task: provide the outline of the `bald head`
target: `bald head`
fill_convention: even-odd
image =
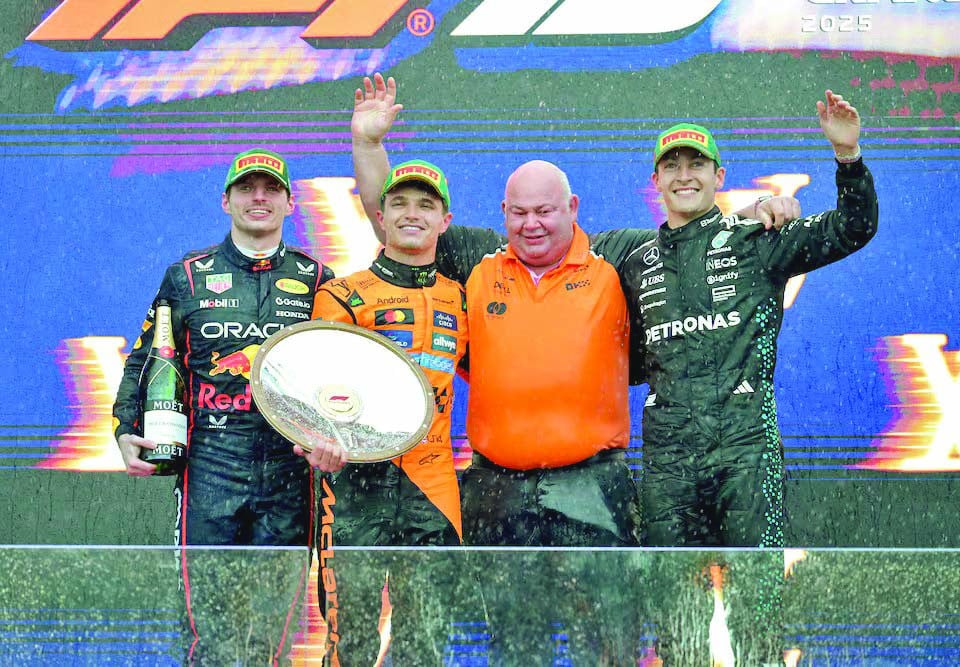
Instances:
[[[563,259],[570,247],[573,237],[573,230],[579,203],[578,197],[572,193],[566,174],[554,164],[539,159],[522,164],[508,178],[502,205],[509,244],[522,262],[532,268],[548,268]]]
[[[511,191],[524,191],[536,186],[559,187],[564,199],[568,199],[571,195],[571,189],[567,175],[553,163],[541,160],[533,160],[523,164],[514,171],[507,180],[505,192],[505,198],[509,200]]]

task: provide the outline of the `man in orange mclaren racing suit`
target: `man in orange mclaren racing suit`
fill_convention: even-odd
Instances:
[[[385,249],[368,269],[328,283],[318,292],[313,311],[313,317],[350,323],[380,332],[409,354],[417,362],[433,385],[437,408],[426,439],[404,455],[383,463],[349,464],[334,474],[332,487],[336,497],[335,542],[340,545],[381,546],[459,545],[461,532],[460,501],[450,439],[450,412],[453,396],[453,377],[468,344],[464,289],[457,283],[437,273],[434,261],[437,238],[450,222],[448,186],[444,174],[432,164],[415,160],[396,166],[384,186],[379,220],[386,233]],[[318,457],[330,455],[317,448],[307,459],[325,469]]]
[[[293,452],[292,445],[267,424],[252,400],[249,381],[253,356],[269,335],[288,325],[311,318],[315,291],[334,276],[331,270],[303,251],[283,245],[282,224],[295,206],[286,162],[280,155],[256,148],[233,158],[222,194],[222,208],[231,218],[231,230],[220,245],[189,253],[167,269],[156,297],[171,304],[174,338],[185,368],[189,404],[187,462],[176,483],[176,542],[183,545],[307,546],[311,540],[312,481],[310,467]],[[138,458],[142,448],[152,448],[155,444],[143,438],[139,377],[154,337],[153,307],[126,362],[113,411],[116,437],[130,476],[151,476],[155,467]],[[181,567],[188,607],[187,659],[193,661],[196,648],[203,649],[205,661],[215,664],[224,655],[217,653],[228,642],[221,633],[211,638],[204,632],[226,632],[228,623],[204,626],[195,615],[213,617],[196,607],[212,608],[223,592],[218,590],[216,552],[183,551]],[[263,629],[252,640],[264,640],[275,659],[283,646],[274,632]],[[266,662],[259,653],[255,662]]]
[[[345,451],[334,442],[318,443],[305,457],[313,465],[332,474],[332,496],[321,499],[323,516],[332,507],[332,546],[413,546],[456,545],[461,543],[460,497],[450,437],[450,410],[452,406],[454,373],[466,350],[468,333],[465,294],[459,284],[437,273],[435,261],[437,238],[451,222],[449,189],[443,172],[430,163],[414,160],[394,167],[383,187],[378,221],[385,234],[385,249],[368,269],[328,283],[318,292],[313,312],[315,317],[355,324],[381,333],[418,363],[433,386],[436,407],[427,437],[406,454],[381,463],[346,463]],[[343,551],[324,565],[336,573],[338,655],[354,664],[374,664],[378,652],[377,619],[358,612],[371,600],[379,600],[380,580],[372,586],[351,567],[362,554]],[[441,652],[443,637],[429,637],[431,624],[420,624],[421,610],[410,590],[412,583],[400,577],[390,577],[389,592],[394,609],[392,655],[398,664],[415,664],[423,660],[411,644],[428,641]],[[320,532],[317,549],[328,550],[330,540]]]

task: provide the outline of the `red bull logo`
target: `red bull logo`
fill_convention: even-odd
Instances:
[[[221,411],[229,410],[247,412],[251,410],[252,398],[250,386],[248,384],[242,393],[233,395],[224,393],[217,393],[215,385],[201,382],[197,396],[197,404],[199,408]]]
[[[224,373],[228,373],[233,376],[242,376],[249,380],[254,358],[260,347],[259,343],[246,346],[242,349],[221,357],[219,352],[213,352],[211,356],[212,368],[210,372],[211,377]]]

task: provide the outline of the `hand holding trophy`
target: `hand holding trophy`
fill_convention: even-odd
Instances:
[[[308,452],[323,440],[336,440],[349,454],[349,461],[356,463],[388,460],[409,451],[426,435],[433,417],[434,401],[432,388],[420,368],[399,348],[380,334],[351,324],[313,320],[287,327],[267,340],[254,359],[251,376],[252,395],[263,416],[282,435]]]

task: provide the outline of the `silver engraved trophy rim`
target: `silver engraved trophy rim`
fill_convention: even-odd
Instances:
[[[364,339],[377,347],[369,350],[384,349],[401,362],[390,369],[377,368],[372,370],[358,367],[356,374],[350,376],[353,382],[365,381],[371,383],[391,382],[391,379],[382,377],[384,373],[404,372],[413,378],[423,400],[423,416],[415,428],[399,442],[393,442],[379,449],[364,448],[360,452],[346,446],[350,463],[382,462],[403,455],[421,442],[428,432],[432,422],[435,401],[432,386],[422,370],[402,349],[380,333],[352,324],[322,320],[310,320],[287,326],[268,337],[255,356],[251,369],[250,382],[252,397],[262,415],[271,426],[289,441],[310,452],[314,445],[289,426],[289,420],[281,417],[275,409],[264,383],[263,369],[271,352],[290,338],[309,332],[328,330],[341,331]],[[297,401],[308,405],[326,420],[328,428],[347,429],[366,411],[377,410],[376,401],[363,400],[362,391],[356,391],[350,383],[332,383],[307,396],[293,396]],[[317,394],[326,391],[328,395],[335,395],[336,400],[325,405],[316,400]],[[317,355],[337,354],[325,346],[315,351]],[[336,384],[337,391],[329,390]]]

